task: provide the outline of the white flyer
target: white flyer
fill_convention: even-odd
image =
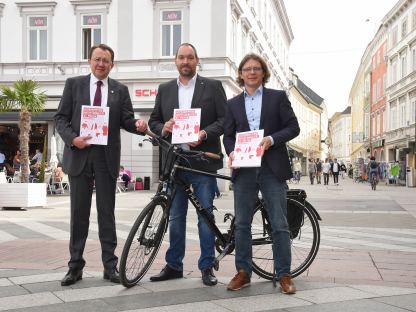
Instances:
[[[90,144],[103,145],[107,145],[108,139],[108,133],[109,129],[108,125],[109,121],[109,107],[91,106],[83,105],[81,113],[80,136],[85,136],[90,135],[92,138],[87,142]]]
[[[261,167],[262,149],[259,145],[263,139],[264,131],[262,128],[261,130],[257,130],[237,133],[236,136],[236,142],[234,150],[234,159],[232,162],[232,167]]]
[[[178,144],[194,142],[198,141],[200,128],[201,112],[201,108],[196,108],[194,109],[174,109],[174,114],[173,118],[175,122],[172,132],[172,144]]]

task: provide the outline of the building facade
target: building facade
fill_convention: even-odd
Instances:
[[[386,93],[387,69],[385,56],[387,47],[386,40],[386,31],[382,26],[372,42],[374,52],[371,58],[372,69],[371,74],[370,110],[370,155],[375,157],[377,161],[385,161],[385,146],[386,114]]]
[[[323,110],[324,100],[304,83],[299,79],[297,75],[292,72],[292,77],[289,89],[289,98],[292,104],[293,109],[298,119],[299,125],[301,130],[299,136],[290,141],[289,145],[293,151],[292,157],[297,158],[301,161],[303,172],[301,173],[306,174],[307,162],[311,157],[312,159],[321,158],[321,143],[323,135],[321,131],[321,122]]]
[[[333,115],[329,120],[329,131],[331,139],[331,143],[330,158],[336,158],[340,161],[347,163],[351,161],[351,107],[349,106],[342,112],[338,112]]]
[[[23,1],[0,0],[0,83],[8,85],[21,78],[37,80],[48,95],[46,111],[34,118],[34,125],[42,130],[42,134],[50,138],[54,132],[53,116],[59,103],[65,81],[69,77],[89,74],[88,51],[92,45],[104,42],[115,50],[115,64],[110,76],[128,86],[136,117],[148,119],[153,108],[158,85],[178,76],[173,57],[181,42],[191,42],[197,48],[200,59],[198,70],[200,75],[220,80],[229,98],[241,92],[235,80],[237,66],[244,55],[249,52],[256,52],[265,59],[271,71],[269,87],[287,90],[289,85],[289,75],[288,52],[293,35],[283,0],[88,0]],[[158,151],[142,137],[123,132],[121,163],[139,177],[150,176],[152,184],[158,177]],[[16,129],[17,113],[1,114],[0,123],[1,139],[12,141],[14,137],[5,137],[10,129]],[[63,142],[58,137],[58,158],[62,158]],[[39,142],[31,141],[31,151],[41,143],[39,138]]]

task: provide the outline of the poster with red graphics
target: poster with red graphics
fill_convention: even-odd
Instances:
[[[87,106],[83,105],[81,113],[80,136],[86,136],[90,135],[92,138],[88,142],[89,144],[102,145],[107,145],[108,137],[109,111],[109,107]]]
[[[175,122],[172,132],[172,144],[178,144],[194,142],[198,141],[200,128],[201,110],[199,107],[194,109],[174,109],[174,114],[173,118]]]
[[[262,149],[259,144],[260,144],[263,138],[264,132],[263,128],[262,130],[257,130],[237,133],[236,138],[236,142],[234,150],[234,159],[232,162],[232,167],[260,167],[261,165]]]

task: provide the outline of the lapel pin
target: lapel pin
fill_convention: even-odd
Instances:
[[[113,95],[114,91],[113,90],[110,91]]]

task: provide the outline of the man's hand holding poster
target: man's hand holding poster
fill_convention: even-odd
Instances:
[[[236,133],[236,142],[234,150],[234,159],[232,162],[232,167],[261,167],[262,147],[258,144],[260,144],[263,138],[264,132],[263,128],[259,130]]]
[[[81,113],[80,136],[86,136],[90,135],[92,138],[87,142],[90,144],[103,145],[107,145],[108,137],[109,108],[110,107],[105,107],[89,106],[83,105]]]
[[[179,144],[186,143],[195,142],[199,140],[200,123],[201,115],[201,108],[195,109],[174,109],[174,114],[173,118],[175,122],[173,126],[172,135],[172,144]]]

